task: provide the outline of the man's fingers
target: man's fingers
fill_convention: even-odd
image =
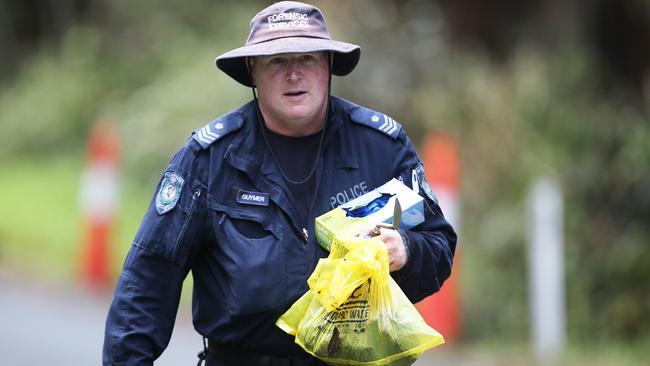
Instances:
[[[359,236],[362,237],[373,237],[381,235],[381,233],[380,229],[375,226],[369,226],[362,228],[359,232]]]
[[[359,236],[368,238],[371,237],[377,237],[383,242],[385,247],[386,247],[389,259],[389,271],[393,272],[400,269],[405,263],[404,259],[402,239],[399,233],[394,229],[382,228],[374,226],[366,227],[360,230]]]

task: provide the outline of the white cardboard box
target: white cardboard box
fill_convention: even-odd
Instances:
[[[383,185],[332,210],[316,218],[316,240],[324,248],[329,250],[334,237],[342,238],[347,235],[356,236],[365,227],[373,226],[381,222],[392,224],[395,202],[398,198],[402,211],[400,227],[408,229],[418,225],[424,221],[423,198],[397,179],[393,179]],[[380,199],[384,194],[384,200]],[[385,201],[389,194],[390,198]]]

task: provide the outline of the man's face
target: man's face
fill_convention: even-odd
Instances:
[[[252,75],[258,91],[258,96],[261,109],[268,127],[272,130],[285,135],[298,136],[314,133],[322,128],[327,105],[329,71],[327,58],[325,52],[315,52],[311,53],[293,53],[254,57],[252,64]]]

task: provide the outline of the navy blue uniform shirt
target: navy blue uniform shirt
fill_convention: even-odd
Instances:
[[[306,281],[320,259],[329,254],[315,242],[314,226],[316,217],[395,178],[402,180],[408,187],[418,183],[417,191],[425,198],[425,222],[403,233],[409,253],[407,264],[392,275],[413,304],[437,291],[450,274],[457,235],[444,217],[424,177],[422,163],[402,127],[389,117],[333,96],[316,177],[315,196],[307,227],[303,227],[290,198],[287,187],[264,143],[253,101],[199,129],[174,156],[166,169],[125,261],[106,323],[103,357],[103,365],[150,365],[163,351],[169,342],[179,302],[183,280],[191,270],[194,283],[192,307],[194,328],[202,335],[223,346],[280,356],[305,354],[290,336],[275,326],[276,320],[308,289]]]

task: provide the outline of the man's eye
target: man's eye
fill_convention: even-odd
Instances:
[[[311,55],[303,55],[302,57],[303,61],[311,61],[315,60],[315,57]]]
[[[285,60],[286,59],[276,57],[270,60],[269,63],[273,65],[281,65],[286,63]]]

